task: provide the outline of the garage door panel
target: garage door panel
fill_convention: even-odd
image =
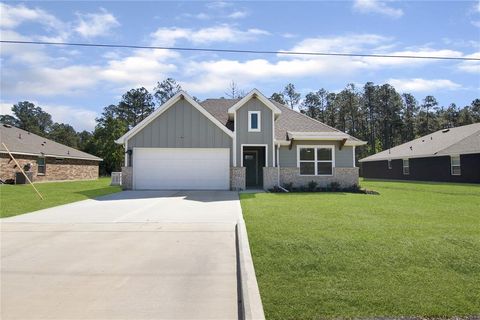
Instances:
[[[229,149],[225,148],[214,148],[210,149],[200,148],[187,148],[183,149],[173,148],[135,148],[133,165],[134,167],[134,188],[140,189],[229,189]]]

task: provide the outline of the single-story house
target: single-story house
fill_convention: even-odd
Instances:
[[[178,93],[115,142],[125,145],[125,165],[122,169],[122,186],[127,189],[221,189],[242,190],[248,188],[260,188],[269,189],[278,185],[292,184],[296,186],[305,186],[311,181],[316,181],[320,187],[335,181],[347,187],[358,183],[358,169],[355,165],[355,147],[366,143],[345,133],[324,124],[267,98],[255,88],[242,99],[208,99],[199,103],[183,91]]]
[[[480,123],[453,128],[444,129],[359,160],[363,178],[410,180],[480,183]]]
[[[103,159],[61,144],[24,130],[5,124],[0,124],[0,179],[3,181],[14,180],[19,169],[9,155],[2,143],[4,143],[22,168],[31,172],[33,181],[78,180],[97,179],[99,174],[99,163]]]

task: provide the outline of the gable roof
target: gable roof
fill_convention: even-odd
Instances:
[[[480,123],[477,123],[453,128],[440,130],[428,135],[416,139],[392,148],[359,160],[361,162],[377,161],[381,160],[426,157],[475,153],[480,153]]]
[[[86,160],[102,161],[102,159],[93,155],[89,154],[67,146],[48,139],[13,126],[0,124],[0,153],[8,153],[1,143],[4,143],[12,154],[20,154],[38,156],[45,156],[61,158],[81,159]]]
[[[246,96],[242,98],[233,105],[228,109],[228,114],[231,120],[233,118],[235,111],[242,107],[247,102],[251,99],[253,98],[257,98],[266,106],[271,109],[275,116],[276,118],[280,113],[281,115],[281,110],[277,108],[275,104],[263,95],[259,90],[255,89],[252,89]]]
[[[134,127],[114,142],[119,144],[123,144],[131,137],[137,133],[159,116],[166,111],[171,107],[177,102],[182,99],[184,99],[216,125],[229,136],[233,138],[233,132],[229,129],[210,113],[206,111],[203,107],[184,91],[180,91],[158,108]]]
[[[273,100],[268,101],[281,111],[281,115],[275,119],[275,139],[279,141],[286,141],[292,139],[294,134],[302,133],[309,134],[330,133],[339,135],[338,139],[346,138],[350,143],[360,145],[366,143],[337,129],[331,127],[321,122],[311,118],[301,113],[291,109]],[[231,107],[238,103],[241,99],[206,99],[200,103],[205,109],[227,127],[231,130],[233,130],[233,122],[229,120],[228,111]]]

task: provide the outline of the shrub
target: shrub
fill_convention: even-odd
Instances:
[[[328,188],[329,189],[334,192],[339,190],[340,188],[340,183],[336,181],[331,181],[333,182],[329,183]]]
[[[284,182],[283,187],[289,191],[293,191],[293,183],[291,182],[287,183],[285,183]]]
[[[318,185],[318,183],[312,180],[312,181],[309,182],[307,186],[307,190],[311,192],[316,191],[316,189]]]

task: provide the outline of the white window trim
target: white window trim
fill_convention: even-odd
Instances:
[[[314,162],[315,164],[314,168],[315,170],[315,174],[313,175],[299,174],[301,176],[333,176],[334,174],[335,162],[335,146],[333,145],[297,145],[297,168],[301,169],[300,168],[300,162]],[[320,162],[331,162],[332,164],[332,174],[318,174],[318,170],[317,163]],[[332,151],[332,160],[317,160],[317,149],[325,149],[323,148],[331,149]],[[312,148],[315,150],[314,153],[314,160],[300,160],[300,150],[303,148]]]
[[[451,175],[456,176],[461,176],[461,162],[460,155],[452,155],[451,154],[450,159]],[[460,170],[460,173],[456,174],[454,174],[453,169],[454,166],[452,160],[453,160],[452,158],[454,157],[458,157],[459,161],[459,165],[458,166]]]
[[[40,176],[45,176],[46,174],[46,165],[47,167],[46,157],[38,157],[37,160],[37,175]],[[38,169],[41,166],[38,163],[38,159],[43,159],[44,161],[43,168],[44,166],[44,172],[42,173],[40,173]]]
[[[390,171],[392,168],[392,161],[393,160],[389,159],[387,161],[387,166]]]
[[[261,112],[259,111],[248,111],[248,132],[261,132]],[[258,128],[252,128],[251,125],[251,115],[253,114],[257,114],[257,120]]]
[[[410,171],[409,160],[408,158],[406,159],[402,159],[402,171],[403,175],[410,175]],[[408,173],[405,173],[405,168],[408,168]],[[405,166],[405,161],[407,161],[408,166]]]

